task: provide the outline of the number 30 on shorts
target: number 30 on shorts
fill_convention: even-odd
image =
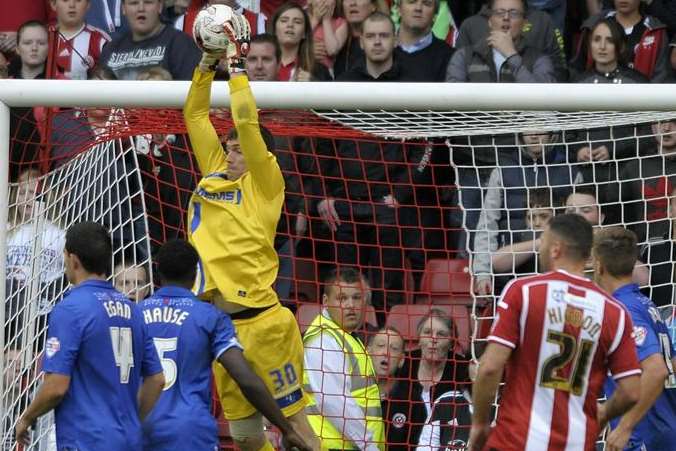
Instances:
[[[270,377],[271,377],[274,384],[274,391],[278,392],[282,391],[289,386],[294,386],[297,382],[297,376],[294,368],[291,363],[287,363],[282,369],[276,369],[269,372]]]

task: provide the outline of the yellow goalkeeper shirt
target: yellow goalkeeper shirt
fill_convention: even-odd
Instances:
[[[221,307],[231,311],[243,308],[264,307],[279,302],[272,286],[277,276],[278,258],[273,244],[284,199],[284,180],[275,156],[267,150],[260,132],[257,109],[247,78],[243,76],[233,77],[229,82],[231,98],[231,112],[237,132],[239,144],[248,169],[238,180],[229,181],[225,173],[227,166],[226,157],[217,133],[209,119],[211,85],[214,75],[196,69],[183,113],[192,146],[202,177],[191,199],[189,210],[189,239],[200,255],[200,264],[195,290],[198,295],[220,303],[218,292],[228,305]]]

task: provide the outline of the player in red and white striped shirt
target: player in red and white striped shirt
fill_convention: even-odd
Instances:
[[[593,451],[601,428],[608,419],[621,415],[634,405],[638,399],[640,367],[633,338],[631,317],[619,303],[583,275],[586,262],[590,255],[593,241],[592,227],[581,216],[566,214],[555,217],[542,235],[539,261],[552,272],[541,275],[515,279],[507,285],[498,304],[498,311],[473,389],[474,409],[470,449],[495,451]],[[609,372],[616,381],[619,388],[602,409],[597,409],[597,399],[602,394],[603,382]],[[497,422],[491,431],[490,408],[506,365],[505,386],[501,396]]]
[[[66,78],[83,80],[87,80],[87,71],[95,66],[105,43],[111,40],[109,35],[102,30],[85,23],[84,19],[91,0],[51,0],[51,7],[56,13],[57,18],[56,37],[57,41],[55,57],[57,76],[65,76]]]

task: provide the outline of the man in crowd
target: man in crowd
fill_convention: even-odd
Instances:
[[[151,66],[160,66],[169,71],[174,80],[189,80],[195,67],[200,59],[200,53],[193,40],[186,34],[161,22],[162,0],[122,0],[122,10],[129,23],[129,31],[114,38],[114,40],[105,46],[101,55],[101,62],[112,70],[119,80],[136,80],[140,72]]]
[[[264,33],[252,37],[249,46],[249,51],[246,56],[246,70],[251,81],[276,81],[281,65],[281,50],[275,35]]]
[[[676,448],[676,376],[672,360],[674,352],[669,336],[669,332],[654,303],[640,292],[639,285],[632,282],[632,275],[638,254],[638,250],[635,233],[620,227],[612,227],[597,232],[594,241],[594,253],[595,279],[600,286],[624,305],[631,317],[634,326],[633,335],[642,369],[639,402],[620,418],[611,422],[611,430],[606,439],[606,449],[620,451],[626,449],[671,450]],[[605,386],[605,394],[609,398],[617,387],[613,379],[607,378]]]
[[[394,25],[390,17],[380,12],[374,12],[363,21],[360,39],[365,58],[362,62],[339,76],[336,81],[413,81],[406,69],[395,56],[394,52],[396,41]]]
[[[115,266],[113,272],[113,281],[115,289],[122,293],[134,302],[140,302],[148,296],[151,286],[148,270],[146,264],[137,264],[131,259],[126,259]]]
[[[496,449],[532,449],[547,443],[561,449],[569,448],[593,450],[598,435],[608,420],[622,415],[635,405],[639,398],[641,372],[632,335],[632,321],[625,309],[592,282],[585,279],[584,270],[591,253],[593,241],[593,229],[587,221],[578,215],[563,214],[555,217],[544,232],[540,249],[540,259],[547,274],[515,279],[506,287],[498,304],[497,313],[472,391],[474,408],[469,450]],[[597,415],[596,401],[601,394],[602,382],[609,372],[617,384],[617,389]],[[491,407],[506,369],[497,424],[492,428]]]
[[[305,361],[304,383],[309,389],[310,402],[307,407],[310,423],[322,443],[322,449],[357,449],[375,451],[386,449],[380,397],[374,365],[361,340],[354,335],[364,326],[365,311],[370,297],[370,288],[367,281],[357,269],[343,267],[334,269],[325,280],[322,312],[314,319],[304,335]]]
[[[576,169],[566,164],[566,149],[557,143],[557,136],[552,133],[532,133],[519,135],[518,151],[514,152],[502,151],[499,155],[498,167],[492,171],[489,179],[483,204],[472,208],[481,210],[474,238],[472,270],[473,269],[475,292],[480,295],[486,295],[500,290],[493,290],[491,284],[491,257],[496,250],[503,246],[512,244],[526,228],[526,213],[528,205],[528,189],[547,186],[551,187],[551,193],[556,198],[564,198],[571,190],[571,186],[581,181]],[[462,205],[467,209],[469,205]]]
[[[445,80],[447,66],[453,52],[449,45],[433,35],[432,28],[435,18],[439,11],[441,0],[400,0],[400,7],[401,20],[398,35],[397,56],[401,64],[411,75],[411,81],[418,81],[441,82]]]
[[[549,83],[557,81],[554,67],[550,57],[523,37],[526,9],[525,0],[490,0],[489,5],[489,33],[471,46],[462,47],[455,52],[449,63],[445,81],[454,82],[508,82],[531,83]]]
[[[549,57],[554,67],[557,81],[566,81],[568,77],[567,60],[564,50],[563,31],[554,24],[550,15],[537,8],[531,7],[530,3],[537,1],[551,1],[549,0],[529,0],[526,10],[526,21],[523,25],[522,36],[527,45],[536,48]],[[455,43],[455,48],[471,47],[483,40],[490,34],[489,21],[491,14],[491,2],[487,2],[478,14],[469,17],[461,23],[457,39]]]
[[[68,228],[64,250],[65,272],[68,280],[74,287],[50,314],[43,366],[44,380],[37,394],[18,422],[16,429],[17,441],[29,445],[29,429],[38,418],[55,408],[57,449],[98,449],[104,442],[107,449],[113,451],[142,450],[141,421],[148,415],[161,393],[165,380],[152,338],[148,335],[140,309],[106,281],[112,258],[111,237],[101,225],[91,222],[80,222]]]
[[[622,202],[624,223],[635,231],[640,241],[647,239],[664,235],[669,229],[669,222],[667,217],[668,205],[668,198],[676,184],[676,120],[659,122],[652,125],[652,132],[654,139],[650,139],[648,151],[652,154],[628,162],[620,176],[620,198]]]

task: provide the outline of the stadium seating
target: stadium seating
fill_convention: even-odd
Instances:
[[[428,261],[421,282],[421,293],[417,297],[416,302],[420,304],[428,304],[472,305],[471,286],[471,278],[469,268],[469,261],[466,259],[451,259],[447,260],[439,259],[433,259]]]

